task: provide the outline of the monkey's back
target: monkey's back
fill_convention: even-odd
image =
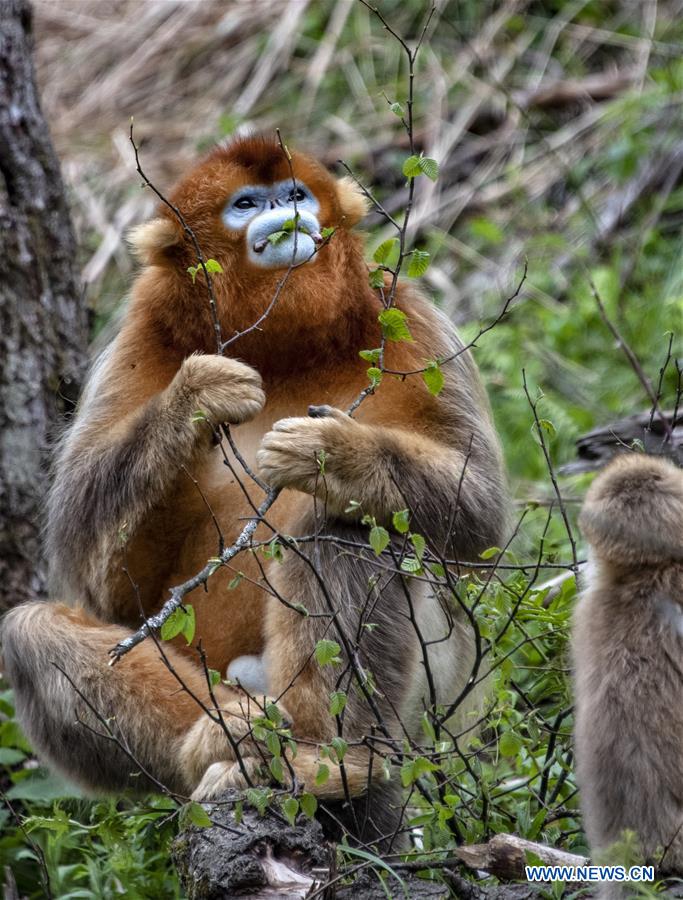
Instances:
[[[604,849],[620,839],[625,828],[638,833],[645,856],[654,853],[658,847],[669,848],[664,859],[665,869],[680,870],[683,865],[683,837],[677,831],[683,823],[683,567],[680,563],[620,568],[601,559],[595,562],[588,589],[580,600],[575,615],[572,644],[576,701],[575,721],[577,768],[587,835],[593,849]]]

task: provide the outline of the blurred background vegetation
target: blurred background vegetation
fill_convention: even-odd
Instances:
[[[540,415],[554,466],[571,461],[577,436],[594,426],[649,408],[641,385],[601,318],[590,286],[593,280],[611,317],[656,385],[673,331],[673,355],[680,357],[683,328],[683,3],[678,0],[450,0],[439,0],[416,66],[415,136],[418,148],[441,165],[438,181],[420,180],[410,240],[433,254],[423,284],[469,339],[497,314],[528,262],[528,276],[510,314],[480,341],[476,351],[501,433],[519,510],[527,512],[513,560],[536,560],[541,532],[550,520],[542,551],[545,562],[571,562],[571,550],[522,385],[523,368]],[[400,168],[409,151],[405,133],[389,104],[406,98],[406,65],[401,49],[370,11],[354,0],[109,0],[36,0],[36,66],[44,107],[62,163],[79,238],[95,338],[120,306],[135,268],[124,239],[128,228],[149,216],[155,205],[137,177],[127,131],[133,115],[145,173],[165,190],[198,154],[241,129],[280,130],[288,145],[317,152],[332,169],[342,158],[392,213],[401,213],[408,192]],[[492,585],[479,609],[482,626],[494,637],[515,604],[518,614],[496,644],[496,702],[467,771],[455,760],[450,775],[463,789],[430,809],[414,810],[426,846],[449,846],[456,830],[469,843],[506,830],[579,852],[584,849],[571,766],[571,708],[567,683],[566,634],[575,592],[574,578],[534,577],[528,567]],[[43,896],[37,857],[45,855],[55,897],[173,897],[179,891],[165,845],[175,826],[167,800],[138,804],[59,799],[65,786],[42,775],[11,718],[11,694],[0,698],[0,754],[5,789],[17,815],[31,815],[21,829],[8,805],[1,812],[0,863],[12,865],[22,894]],[[414,42],[430,6],[423,0],[377,0],[392,29]],[[586,475],[559,479],[571,522],[587,483]],[[369,253],[389,234],[378,215],[366,220]],[[673,407],[677,372],[671,362],[662,380],[663,405]]]

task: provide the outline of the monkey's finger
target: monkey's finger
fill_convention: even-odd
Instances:
[[[326,404],[322,405],[310,405],[308,409],[308,416],[312,418],[331,418],[340,421],[355,423],[353,419],[340,409],[339,409]]]

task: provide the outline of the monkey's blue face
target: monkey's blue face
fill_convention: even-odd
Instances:
[[[271,185],[248,185],[240,187],[229,199],[222,213],[223,222],[230,230],[245,233],[248,259],[255,265],[264,268],[282,268],[315,260],[316,246],[322,242],[321,230],[317,215],[319,211],[319,204],[312,192],[299,180],[294,185],[290,179]]]

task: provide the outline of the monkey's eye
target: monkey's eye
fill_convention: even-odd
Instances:
[[[306,195],[302,189],[299,188],[295,191],[291,191],[288,197],[288,202],[301,202],[306,199]]]
[[[255,208],[257,204],[252,198],[248,197],[240,197],[233,205],[234,207],[241,210],[245,210]]]

